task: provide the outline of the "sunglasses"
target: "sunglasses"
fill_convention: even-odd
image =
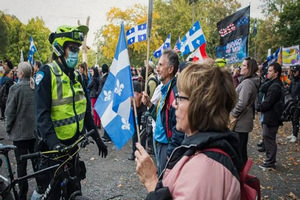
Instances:
[[[74,52],[75,53],[79,52],[80,48],[79,50],[79,47],[70,45],[68,47],[70,51]]]

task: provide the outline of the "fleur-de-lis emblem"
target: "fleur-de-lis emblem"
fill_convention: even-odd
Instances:
[[[104,97],[105,95],[104,101],[110,101],[112,97],[111,96],[111,91],[110,90],[108,91],[104,90]]]
[[[118,94],[120,97],[122,92],[122,91],[124,88],[124,84],[120,84],[120,82],[118,78],[116,84],[117,85],[115,89],[114,88],[114,92]]]
[[[122,120],[122,124],[123,124],[121,127],[122,130],[130,130],[130,126],[129,121],[123,118],[120,120]]]

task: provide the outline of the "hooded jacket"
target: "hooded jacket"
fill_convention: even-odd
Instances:
[[[194,135],[184,139],[181,146],[177,147],[171,155],[166,167],[159,179],[155,191],[149,193],[146,199],[154,199],[158,200],[167,199],[195,199],[199,200],[206,199],[226,199],[231,200],[240,199],[240,184],[238,174],[242,167],[241,158],[239,151],[237,135],[228,131],[224,133],[218,132],[199,132]],[[202,151],[209,148],[218,148],[229,154],[232,160],[228,157],[220,153],[209,151]]]

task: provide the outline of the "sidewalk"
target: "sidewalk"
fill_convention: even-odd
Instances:
[[[107,158],[102,158],[98,156],[98,150],[95,144],[91,144],[81,151],[81,159],[84,160],[87,170],[87,178],[82,181],[82,188],[83,194],[92,199],[97,200],[105,199],[122,200],[139,200],[145,198],[147,191],[141,184],[135,171],[135,162],[127,159],[131,152],[131,141],[120,150],[118,152],[112,143],[107,143],[109,152]],[[261,153],[257,151],[257,144],[261,138],[261,130],[260,125],[256,117],[254,130],[249,135],[248,155],[254,162],[250,173],[256,175],[261,181],[262,200],[291,200],[300,199],[300,143],[289,143],[285,136],[291,135],[292,129],[291,123],[285,123],[283,127],[280,127],[277,139],[278,147],[276,171],[264,171],[257,166],[263,162],[266,153]],[[5,137],[4,122],[0,120],[0,137]],[[29,183],[30,187],[28,197],[30,197],[32,192],[35,187],[35,182],[33,178]],[[14,164],[13,165],[14,172],[16,172],[16,168],[14,154],[11,152],[11,160]],[[2,164],[0,171],[1,174],[6,167]],[[28,171],[31,172],[31,164],[28,164]],[[11,143],[5,140],[1,143]]]
[[[262,199],[268,199],[272,200],[278,199],[285,200],[300,199],[300,142],[291,143],[285,138],[292,133],[292,126],[291,122],[285,122],[283,126],[279,128],[277,139],[277,157],[276,170],[268,171],[264,171],[257,166],[262,163],[265,156],[265,152],[262,153],[257,151],[258,146],[257,148],[256,144],[262,139],[261,132],[261,127],[258,120],[258,115],[256,115],[255,125],[253,132],[248,136],[250,136],[248,148],[248,156],[253,159],[254,163],[250,172],[255,175],[259,178],[261,183],[261,187]]]

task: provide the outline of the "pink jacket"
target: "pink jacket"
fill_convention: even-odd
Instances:
[[[220,163],[210,158],[206,155],[202,153],[197,153],[192,156],[183,156],[176,164],[172,169],[166,169],[165,173],[162,180],[164,187],[168,187],[173,199],[180,200],[225,200],[240,200],[240,184],[238,179],[224,166]]]

